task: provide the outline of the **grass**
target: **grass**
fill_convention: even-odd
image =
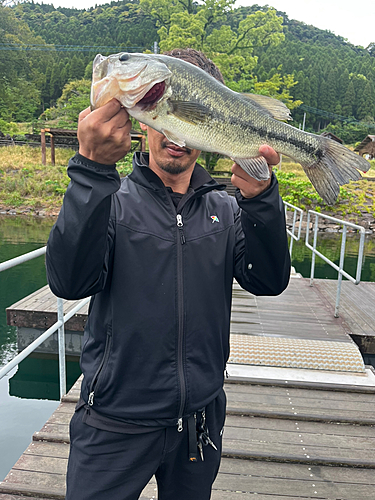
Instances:
[[[41,149],[24,146],[0,147],[0,210],[12,209],[17,213],[41,213],[55,215],[59,212],[65,191],[69,182],[66,167],[70,158],[76,153],[72,149],[56,148],[56,165],[52,166],[47,153],[47,166],[42,166],[41,161]],[[301,166],[284,157],[280,166],[275,169],[279,182],[280,192],[284,200],[305,209],[310,208],[355,222],[359,221],[365,213],[375,218],[375,182],[364,180],[353,182],[340,188],[340,195],[336,204],[332,207],[325,205],[310,183]],[[122,177],[131,172],[131,153],[116,165]],[[233,162],[228,159],[220,159],[215,170],[220,172],[229,171]],[[375,178],[375,160],[373,160],[367,176]]]
[[[64,193],[69,182],[66,172],[66,166],[70,157],[74,155],[74,150],[56,148],[56,165],[52,166],[48,160],[46,167],[41,164],[41,149],[24,146],[11,146],[0,148],[0,205],[3,209],[12,209],[18,212],[35,212],[44,211],[50,213],[55,213],[60,209]]]
[[[284,200],[289,202],[303,209],[312,209],[354,222],[359,222],[365,213],[375,217],[375,204],[374,200],[375,188],[375,183],[365,179],[357,181],[353,181],[346,185],[340,187],[340,193],[337,202],[332,206],[326,205],[315,191],[307,177],[302,167],[288,159],[284,158],[281,164],[276,170],[276,174],[278,178],[280,187],[280,192]],[[375,160],[372,160],[370,169],[363,177],[375,178]]]

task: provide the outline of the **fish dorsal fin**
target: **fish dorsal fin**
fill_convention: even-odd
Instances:
[[[268,114],[272,117],[278,120],[291,120],[290,111],[285,104],[281,101],[268,96],[248,93],[244,93],[240,95],[251,102],[255,106],[262,111]]]
[[[180,138],[170,131],[165,129],[162,129],[162,132],[167,139],[171,142],[175,144],[180,147],[184,147],[186,144],[184,139]]]
[[[170,113],[182,120],[193,124],[197,124],[203,122],[207,117],[210,113],[210,110],[205,106],[198,103],[186,101],[177,101],[171,100],[169,101],[171,108]]]

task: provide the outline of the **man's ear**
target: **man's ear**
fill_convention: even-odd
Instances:
[[[139,123],[142,131],[147,131],[147,125],[144,124],[140,122]]]

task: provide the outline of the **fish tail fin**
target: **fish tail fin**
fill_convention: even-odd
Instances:
[[[370,168],[369,162],[336,141],[320,136],[321,146],[315,155],[315,159],[314,163],[301,161],[303,167],[306,174],[318,193],[326,204],[333,205],[339,195],[340,186],[348,183],[352,180],[357,180],[361,179],[361,175],[358,170],[365,172]]]

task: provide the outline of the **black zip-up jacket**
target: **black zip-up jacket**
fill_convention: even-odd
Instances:
[[[225,368],[228,357],[231,302],[233,277],[245,289],[257,295],[278,295],[288,285],[290,266],[283,206],[274,174],[269,189],[255,198],[245,199],[237,192],[238,203],[197,164],[193,173],[189,190],[176,208],[167,189],[157,175],[147,166],[148,155],[136,154],[133,161],[133,172],[121,181],[115,167],[97,164],[77,154],[69,163],[68,172],[71,179],[58,219],[51,232],[47,248],[46,263],[49,284],[54,294],[71,300],[92,296],[81,358],[81,367],[84,375],[81,396],[97,413],[116,421],[146,425],[171,425],[206,405],[218,395],[222,388]]]

